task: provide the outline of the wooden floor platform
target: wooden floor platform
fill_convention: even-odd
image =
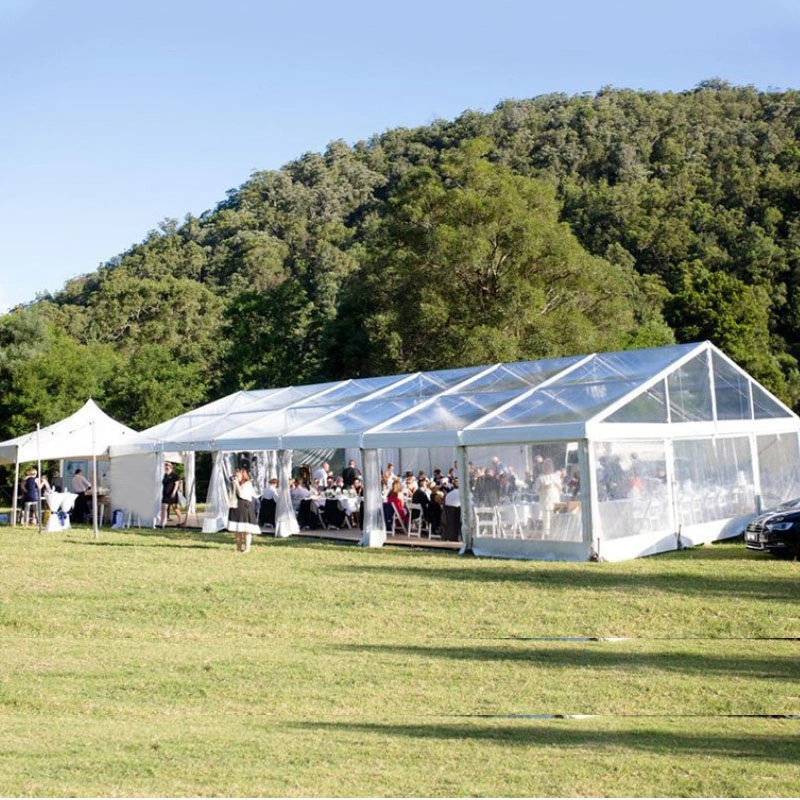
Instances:
[[[461,547],[461,541],[446,541],[424,537],[415,537],[388,535],[385,544],[390,546],[411,547],[417,547],[444,550],[458,551]],[[337,541],[356,544],[361,540],[362,531],[353,529],[310,529],[301,531],[292,536]],[[203,516],[199,514],[190,514],[186,525],[187,529],[193,530],[202,529]],[[172,518],[166,527],[175,528],[174,520]],[[274,532],[267,530],[263,535],[272,536]]]
[[[427,548],[458,551],[461,547],[461,541],[445,541],[438,539],[429,539],[425,537],[413,537],[388,535],[386,540],[385,545]],[[350,529],[341,530],[329,529],[304,530],[292,536],[339,541],[357,544],[361,539],[361,531]]]

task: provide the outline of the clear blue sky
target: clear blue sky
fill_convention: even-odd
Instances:
[[[321,151],[335,138],[352,143],[394,127],[423,125],[437,118],[453,119],[466,109],[489,111],[503,99],[533,97],[547,92],[592,93],[604,86],[682,92],[711,77],[760,88],[800,88],[800,0],[671,0],[579,0],[556,2],[533,0],[407,0],[403,2],[282,0],[0,0],[0,311],[62,287],[67,279],[88,272],[141,240],[164,219],[209,210],[257,169],[276,169],[306,151]]]

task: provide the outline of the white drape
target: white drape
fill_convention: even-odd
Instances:
[[[184,470],[183,489],[184,494],[187,500],[187,513],[196,513],[196,484],[195,455],[195,451],[182,451],[181,457]]]
[[[275,537],[280,538],[287,538],[293,534],[299,533],[299,527],[291,499],[290,486],[292,475],[292,450],[281,450],[277,452],[278,480],[278,498],[276,504],[276,514]]]
[[[379,451],[373,450],[363,450],[361,459],[364,465],[364,481],[363,532],[360,544],[364,546],[379,547],[386,542],[386,528],[383,513],[383,505],[380,482],[381,468]]]
[[[218,450],[214,456],[214,462],[211,475],[202,530],[205,533],[215,533],[226,529],[228,520],[228,489],[231,472],[230,465],[230,455]]]

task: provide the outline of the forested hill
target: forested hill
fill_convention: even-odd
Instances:
[[[679,94],[609,89],[583,96],[548,95],[500,104],[492,113],[465,112],[460,118],[413,129],[394,129],[352,146],[335,140],[323,154],[307,153],[279,170],[257,172],[202,217],[169,222],[92,274],[71,280],[61,291],[0,318],[0,436],[4,438],[74,411],[89,395],[119,420],[140,429],[232,391],[314,381],[710,339],[784,400],[797,407],[800,397],[800,92],[761,92],[713,81]]]

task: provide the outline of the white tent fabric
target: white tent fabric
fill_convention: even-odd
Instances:
[[[217,451],[215,455],[206,503],[206,510],[202,527],[203,533],[215,533],[225,530],[228,522],[229,510],[228,500],[230,485],[230,478],[233,473],[232,454]]]
[[[160,513],[161,478],[165,461],[164,453],[141,453],[112,457],[110,463],[110,479],[114,488],[113,499],[114,509],[122,509],[125,525],[131,524],[146,527],[156,527]]]
[[[91,458],[95,467],[97,457],[108,455],[110,448],[140,436],[137,432],[110,417],[90,398],[78,411],[54,424],[0,443],[0,463],[15,463],[15,470],[12,505],[12,524],[16,524],[16,514],[18,502],[19,464],[30,461],[38,462],[54,460]],[[97,497],[95,493],[92,503],[92,519],[97,533]],[[97,477],[94,473],[90,478],[94,486],[98,484]]]
[[[120,445],[140,436],[137,432],[105,414],[90,398],[77,412],[54,424],[0,443],[0,464],[41,460],[78,459],[106,455],[112,445]]]
[[[130,448],[230,451],[282,451],[280,480],[289,478],[286,453],[313,448],[359,452],[366,485],[362,544],[377,545],[385,539],[376,479],[390,454],[397,471],[449,467],[454,459],[459,463],[463,549],[482,555],[567,559],[624,558],[729,536],[737,523],[765,505],[800,488],[800,419],[709,342],[702,343],[342,381],[256,392],[240,392],[144,432],[156,445],[130,443]],[[536,486],[542,460],[551,460],[575,486],[551,508],[543,508]],[[514,487],[504,486],[502,503],[477,480],[501,461],[510,468],[501,474],[514,477]]]

